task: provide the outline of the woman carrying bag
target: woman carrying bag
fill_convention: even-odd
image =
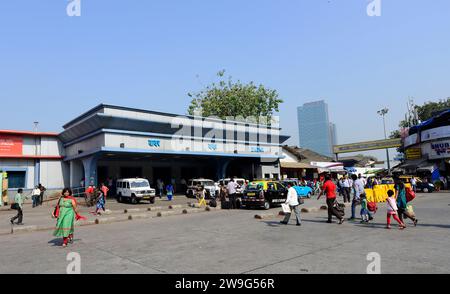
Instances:
[[[86,219],[86,218],[79,215],[76,201],[74,197],[72,197],[72,191],[66,187],[62,192],[62,195],[59,199],[56,207],[53,213],[53,217],[57,219],[57,224],[53,235],[57,237],[63,237],[63,242],[62,246],[67,247],[68,242],[73,243],[74,224],[75,220]]]

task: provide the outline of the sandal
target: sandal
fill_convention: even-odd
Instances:
[[[414,225],[416,228],[418,221],[416,218],[414,221]]]

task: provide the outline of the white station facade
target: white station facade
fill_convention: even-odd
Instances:
[[[280,135],[280,130],[275,123],[271,126],[240,121],[233,121],[193,116],[187,116],[109,105],[101,104],[64,125],[61,134],[28,133],[21,135],[27,143],[20,145],[23,149],[22,158],[12,156],[10,149],[19,149],[17,145],[2,152],[0,146],[0,170],[12,174],[20,169],[22,180],[16,180],[12,188],[31,188],[39,182],[48,188],[79,187],[83,179],[85,185],[92,183],[96,185],[108,179],[139,177],[147,178],[154,185],[157,179],[179,183],[183,180],[200,177],[216,180],[226,177],[242,177],[247,179],[280,177],[281,146],[289,137]],[[0,131],[0,142],[11,142],[12,135],[6,136],[4,131]]]

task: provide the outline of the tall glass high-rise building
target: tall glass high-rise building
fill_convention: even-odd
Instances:
[[[336,131],[336,126],[329,121],[328,105],[322,100],[317,102],[306,103],[302,106],[298,107],[298,116],[299,138],[299,146],[303,148],[309,149],[323,155],[333,157],[332,146],[337,144]]]

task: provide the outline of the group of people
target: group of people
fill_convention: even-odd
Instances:
[[[157,194],[161,200],[165,193],[169,201],[171,201],[176,189],[176,183],[175,179],[171,179],[169,183],[170,184],[165,185],[164,181],[161,179],[157,179],[156,184],[157,190]],[[182,185],[184,185],[183,182],[182,180]]]
[[[32,206],[33,208],[39,206],[43,204],[44,193],[46,190],[46,188],[41,184],[39,184],[33,189],[32,194]]]
[[[108,194],[110,190],[108,186],[103,183],[101,183],[100,188],[97,189],[94,185],[94,184],[91,183],[85,190],[86,198],[90,204],[95,205],[97,209],[92,213],[96,215],[101,215],[100,210],[106,211],[105,207]]]
[[[386,224],[386,228],[391,230],[391,218],[398,222],[400,230],[406,228],[405,219],[410,219],[415,227],[418,222],[412,206],[410,202],[415,196],[414,191],[407,189],[404,183],[399,179],[395,179],[394,190],[387,190],[386,213],[387,213]],[[361,223],[368,223],[373,220],[374,216],[378,209],[377,204],[372,202],[368,202],[365,190],[367,183],[361,175],[352,175],[351,177],[345,176],[340,180],[340,184],[343,189],[344,202],[350,202],[350,191],[354,190],[351,209],[351,216],[348,220],[352,221],[356,220],[356,208],[361,205],[360,213]],[[344,209],[345,205],[341,204],[337,201],[337,192],[338,188],[335,182],[333,182],[330,176],[326,176],[320,189],[318,200],[325,194],[328,211],[328,216],[327,223],[332,223],[333,216],[337,218],[340,224],[343,224],[345,220],[344,215]],[[293,186],[288,183],[288,194],[285,204],[289,205],[291,212],[286,214],[285,219],[280,223],[287,224],[293,211],[295,212],[297,226],[301,226],[301,221],[299,205],[301,204],[301,200],[298,196]],[[406,197],[412,194],[412,197]]]
[[[219,193],[219,200],[221,201],[222,207],[223,208],[231,209],[235,209],[239,208],[238,205],[237,198],[238,200],[238,189],[245,190],[249,183],[248,179],[243,185],[239,185],[235,180],[236,179],[230,179],[230,180],[226,185],[222,185],[220,188]]]

